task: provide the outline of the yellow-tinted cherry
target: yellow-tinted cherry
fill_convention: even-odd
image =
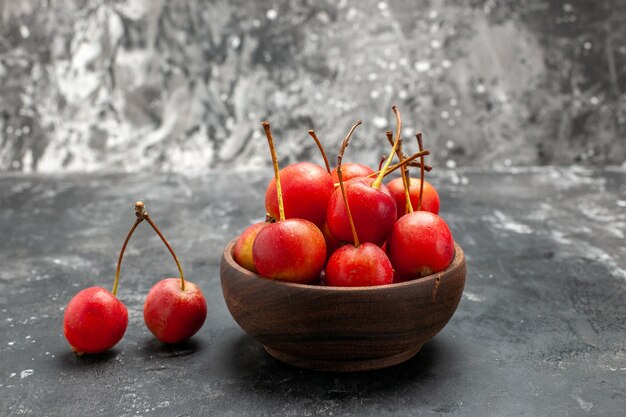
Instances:
[[[238,264],[249,271],[256,273],[257,271],[253,260],[252,249],[255,240],[258,234],[263,228],[269,224],[268,222],[260,222],[251,225],[248,227],[241,233],[236,242],[233,251],[233,258]]]
[[[337,172],[340,190],[346,209],[351,229],[353,244],[347,244],[334,251],[328,261],[325,271],[325,281],[327,285],[332,286],[350,287],[357,286],[368,286],[390,284],[393,280],[393,270],[390,262],[384,251],[375,244],[368,242],[360,243],[357,231],[353,219],[349,201],[348,201],[342,175],[342,159],[352,133],[361,122],[357,122],[352,128],[344,140],[338,157]]]
[[[279,169],[269,123],[262,122],[270,149],[275,177],[273,181],[278,209],[278,221],[267,225],[258,232],[252,248],[254,264],[259,274],[268,278],[301,283],[309,283],[319,278],[326,260],[326,244],[321,231],[315,224],[308,220],[297,218],[286,219],[282,192],[281,173]],[[331,185],[330,175],[322,169]],[[306,194],[306,188],[304,183],[301,193]],[[292,182],[301,181],[296,177],[292,177]]]
[[[147,296],[144,305],[144,320],[148,328],[158,340],[164,343],[179,343],[193,336],[201,328],[205,321],[207,313],[206,301],[202,292],[197,285],[189,281],[185,280],[182,268],[176,254],[165,237],[158,228],[146,210],[143,203],[138,202],[141,206],[141,212],[143,219],[147,221],[161,239],[171,254],[176,264],[180,274],[180,278],[167,278],[160,281],[152,287]]]
[[[106,351],[118,343],[125,333],[128,322],[128,314],[126,306],[116,297],[118,286],[123,256],[127,245],[136,228],[143,220],[135,205],[137,219],[127,234],[118,258],[113,289],[109,291],[101,287],[91,287],[81,291],[73,297],[66,307],[64,315],[64,334],[72,349],[79,355],[86,353],[98,353]]]

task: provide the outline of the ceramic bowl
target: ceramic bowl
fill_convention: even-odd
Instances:
[[[383,368],[403,362],[414,356],[428,340],[435,336],[447,323],[455,312],[462,295],[466,274],[466,264],[463,250],[455,242],[455,258],[446,270],[417,280],[381,286],[346,288],[298,284],[268,279],[244,269],[235,262],[232,255],[235,239],[225,247],[221,262],[221,284],[225,301],[232,316],[242,329],[263,345],[266,351],[278,360],[300,367],[325,371],[361,371]]]

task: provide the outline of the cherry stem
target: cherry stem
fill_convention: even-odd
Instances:
[[[380,160],[379,163],[378,171],[377,171],[373,174],[368,175],[368,177],[371,177],[377,175],[380,171],[384,162],[385,162],[388,157],[388,155],[383,155]],[[412,160],[407,165],[411,167],[415,167],[420,168],[421,166],[420,162],[416,162]],[[428,165],[429,164],[424,164],[424,168],[426,172],[430,172],[432,170],[432,166]],[[395,165],[391,165],[390,169],[394,169]],[[334,185],[338,186],[338,183]],[[406,155],[403,156],[406,158]]]
[[[386,131],[386,136],[388,141],[391,147],[394,143],[393,138],[393,132],[391,131]]]
[[[139,208],[144,206],[142,202],[137,202],[135,205],[135,213],[137,217],[134,224],[129,231],[123,243],[118,259],[115,276],[113,287],[111,293],[116,296],[118,288],[122,262],[123,256],[125,252],[128,243],[135,230],[142,221],[144,220],[139,211]]]
[[[414,211],[410,197],[410,178],[408,175],[408,164],[401,168],[401,174],[403,179],[403,183],[405,194],[406,203],[405,206],[405,213],[411,213]],[[399,157],[401,162],[405,159],[401,149],[401,140],[398,147],[398,151]]]
[[[185,283],[184,274],[180,263],[175,252],[165,237],[153,221],[146,210],[144,205],[142,203],[141,210],[141,215],[151,226],[157,234],[161,239],[170,252],[176,264],[180,274],[181,284],[181,291],[185,291]]]
[[[407,181],[408,186],[410,187],[410,182],[409,169],[408,171],[409,166],[422,166],[420,165],[422,164],[413,162],[406,165],[405,164],[404,170],[406,175]],[[407,155],[403,152],[401,147],[403,143],[400,143],[398,149],[398,156],[400,160],[401,161],[407,158]],[[388,140],[391,146],[393,146],[393,139],[392,132],[387,130],[386,135]],[[429,165],[426,169],[428,170],[433,169]],[[381,164],[382,166],[382,162],[381,160]],[[380,165],[379,168],[380,170]]]
[[[277,194],[279,209],[279,220],[281,221],[285,220],[284,206],[280,179],[279,172],[279,168],[276,154],[272,136],[269,122],[265,121],[262,123],[266,136],[270,150],[273,166],[274,171]]]
[[[430,164],[425,164],[423,165],[419,162],[412,162],[414,163],[410,163],[409,166],[422,168],[420,167],[424,166],[423,167],[426,172],[430,172],[432,170],[432,166],[428,165]]]
[[[391,131],[386,131],[386,137],[391,147],[392,145],[392,148],[394,144],[393,137],[393,132]],[[382,163],[385,161],[383,160],[381,160],[381,162],[379,165],[379,171],[382,167]],[[389,158],[389,155],[386,155],[384,159]],[[402,159],[400,156],[400,161],[401,163]]]
[[[392,109],[396,117],[397,131],[396,136],[392,150],[390,152],[390,157],[388,158],[378,176],[372,185],[373,188],[379,189],[386,172],[392,160],[392,156],[396,151],[398,147],[400,139],[400,133],[402,126],[400,115],[396,105],[392,105]]]
[[[326,168],[327,171],[330,175],[331,171],[330,166],[327,156],[327,155],[323,147],[323,146],[314,131],[315,130],[309,130],[308,133],[314,140],[315,141],[320,152],[323,158]]]
[[[348,201],[343,181],[343,177],[341,169],[342,161],[345,151],[349,143],[350,138],[354,131],[362,122],[361,120],[358,120],[352,127],[344,139],[339,153],[337,159],[337,173],[339,181],[339,184],[346,209],[354,241],[354,245],[357,249],[360,245],[360,244],[352,215]]]
[[[401,168],[401,174],[404,192],[405,194],[405,213],[409,213],[413,212],[412,204],[410,198],[410,181],[408,175],[408,164]],[[402,150],[402,140],[401,138],[397,148],[396,154],[401,163],[404,160],[405,156]],[[392,136],[392,132],[387,130],[386,135],[388,140],[393,146]]]
[[[378,170],[379,171],[381,170],[384,163],[387,159],[390,156],[386,155],[383,155],[379,163]]]
[[[422,155],[420,158],[421,165],[420,174],[420,186],[418,206],[417,211],[421,210],[423,192],[424,182],[424,175],[425,177],[424,168],[424,158]],[[416,137],[418,144],[419,150],[422,151],[423,149],[422,133],[418,133],[417,132]]]
[[[406,165],[410,164],[416,159],[422,156],[430,155],[430,150],[426,150],[413,154],[401,162],[390,166],[386,171],[380,170],[373,173],[367,175],[366,178],[371,178],[380,175],[380,173],[385,173],[382,175],[386,176],[390,174],[396,170]]]

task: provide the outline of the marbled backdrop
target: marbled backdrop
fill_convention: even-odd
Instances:
[[[346,157],[374,163],[384,151],[384,131],[392,127],[391,105],[396,102],[404,114],[405,138],[410,139],[417,130],[423,131],[435,165],[500,167],[511,165],[574,164],[624,164],[626,147],[626,2],[622,0],[513,1],[495,0],[286,1],[44,0],[0,0],[0,171],[200,171],[230,167],[254,167],[270,163],[259,121],[272,121],[282,162],[318,157],[306,131],[314,127],[333,155],[350,124],[358,118],[365,120]]]

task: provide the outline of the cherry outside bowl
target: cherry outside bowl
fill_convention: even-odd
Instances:
[[[248,271],[237,264],[232,256],[235,239],[225,247],[221,262],[221,284],[225,301],[232,316],[242,329],[262,344],[268,353],[279,360],[299,367],[325,371],[363,371],[388,367],[410,359],[419,351],[424,343],[436,335],[448,322],[457,308],[462,295],[466,274],[466,261],[461,247],[455,243],[455,258],[446,270],[417,280],[381,286],[345,288],[298,284],[269,279]]]

